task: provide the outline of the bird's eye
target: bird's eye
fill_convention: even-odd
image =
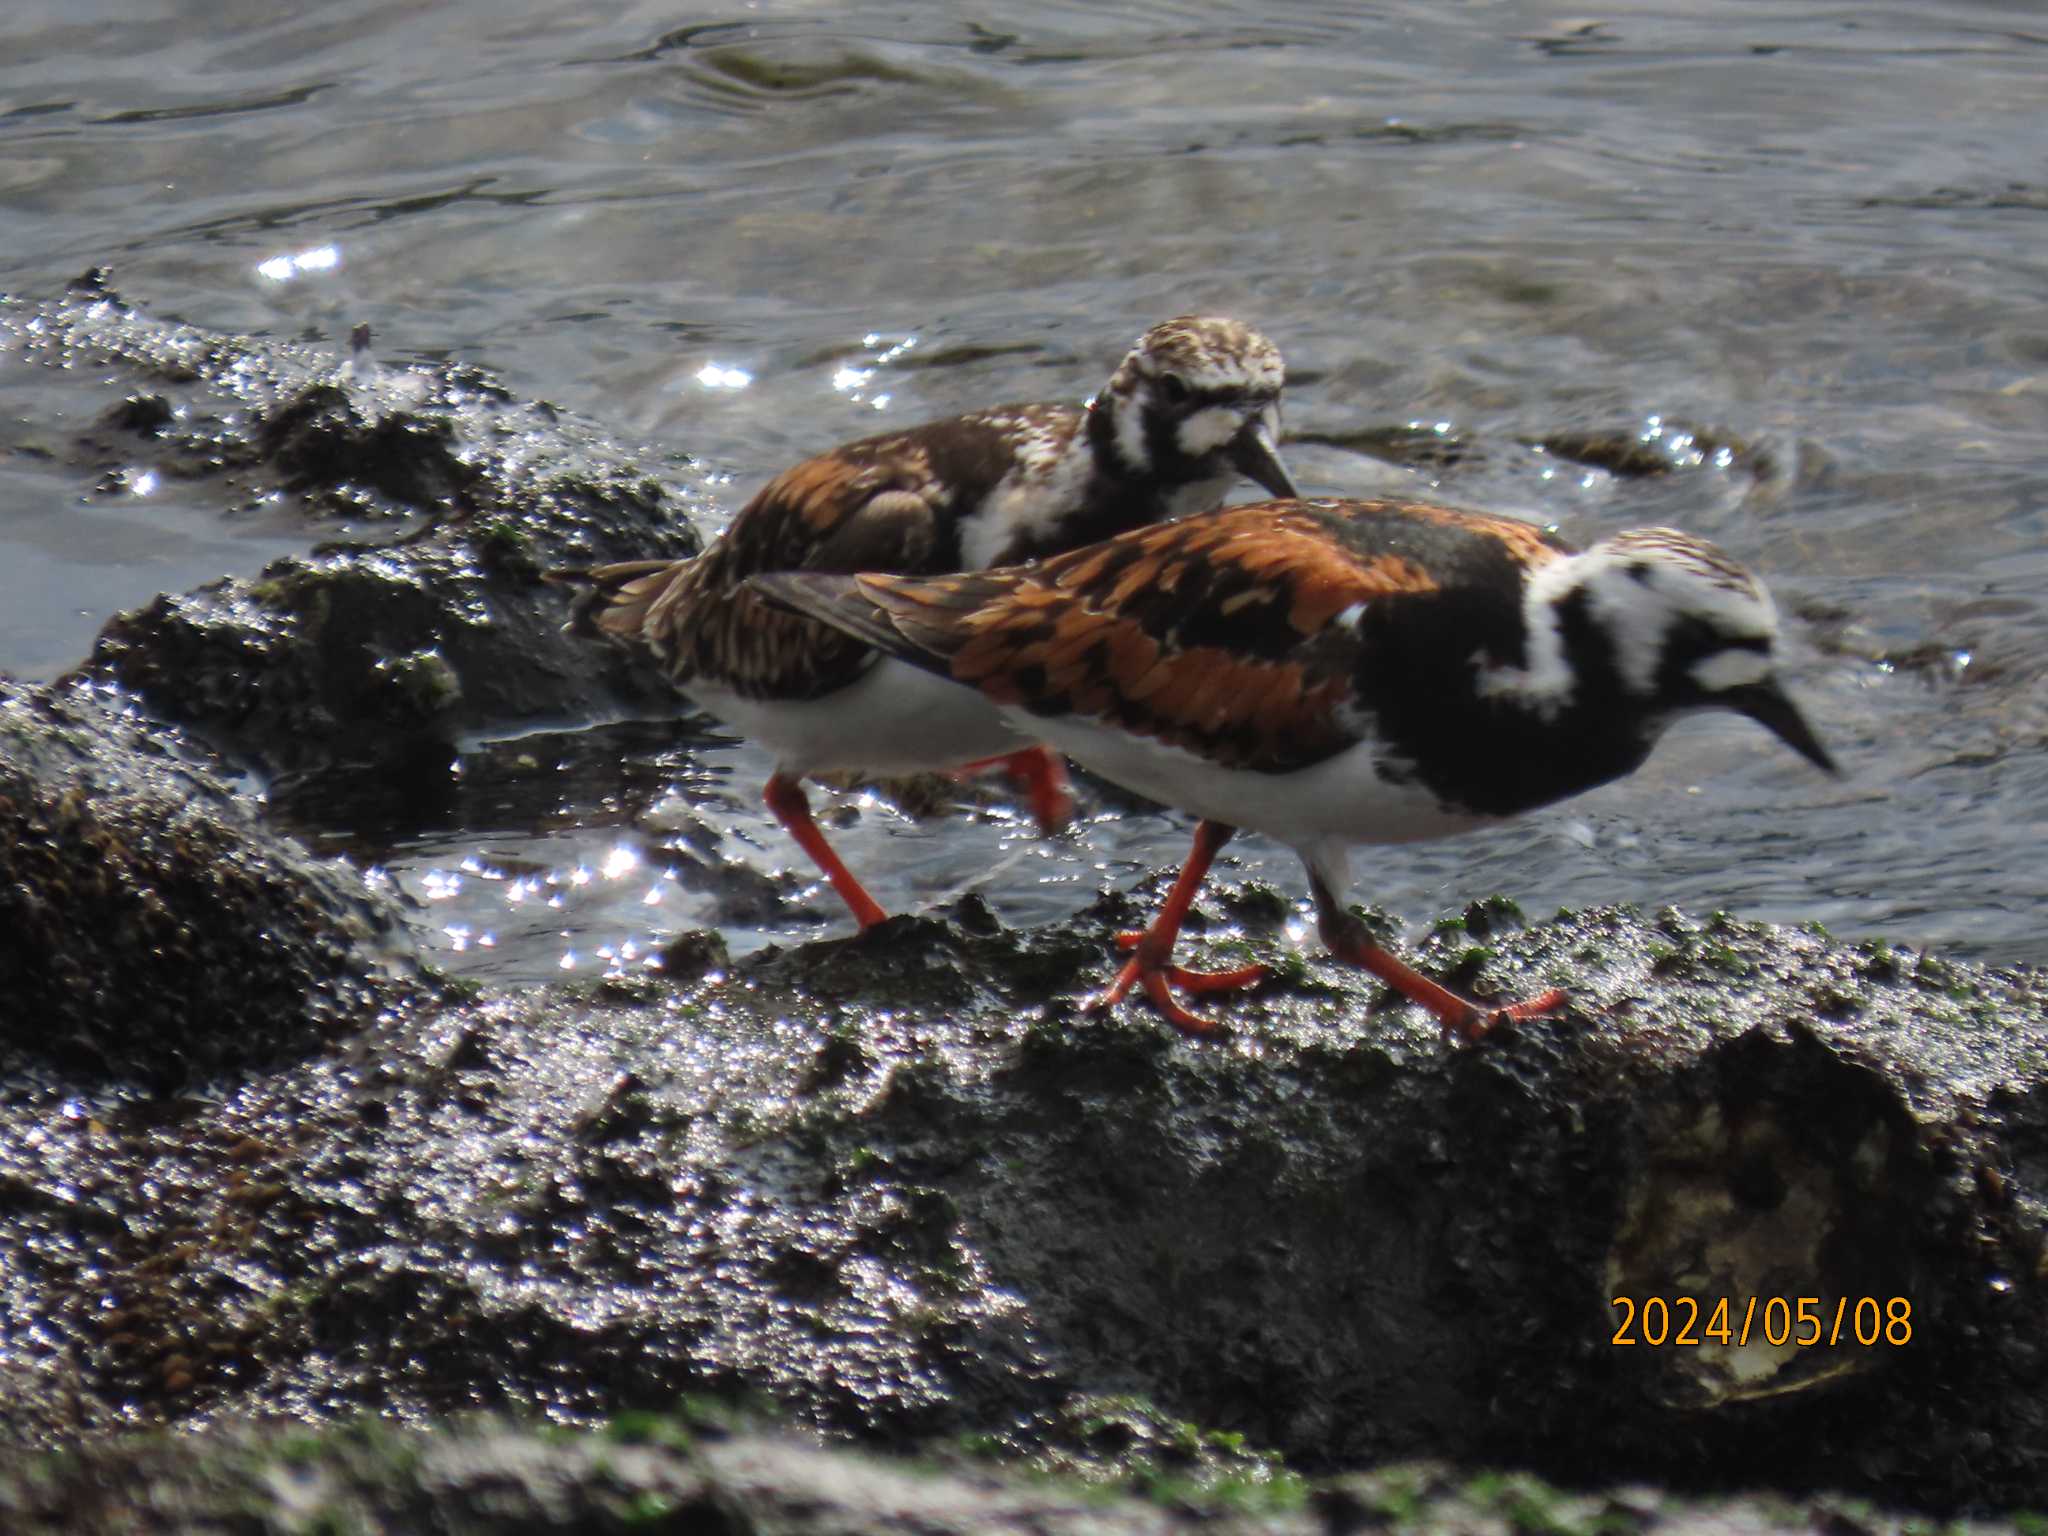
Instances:
[[[1163,398],[1170,404],[1179,405],[1186,403],[1190,398],[1193,392],[1186,380],[1178,374],[1168,373],[1161,376],[1160,383]]]

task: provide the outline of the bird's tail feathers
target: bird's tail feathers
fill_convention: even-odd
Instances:
[[[555,568],[543,572],[544,580],[577,589],[566,630],[575,636],[631,641],[641,636],[651,606],[688,572],[693,562],[655,559],[630,561],[585,568]]]

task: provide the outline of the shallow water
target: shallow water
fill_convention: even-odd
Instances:
[[[1359,854],[1359,893],[1416,925],[1498,889],[1532,909],[1611,900],[1733,910],[2006,961],[2048,959],[2038,912],[2048,834],[2048,445],[2048,27],[2034,3],[1878,8],[1769,3],[1628,5],[1602,13],[1528,3],[1021,5],[757,5],[679,16],[675,5],[153,3],[8,6],[0,22],[0,289],[37,298],[95,262],[146,309],[212,327],[331,341],[367,321],[386,360],[457,357],[652,444],[688,449],[728,506],[787,461],[862,431],[1006,399],[1085,396],[1145,324],[1192,308],[1241,314],[1278,339],[1291,360],[1290,459],[1310,491],[1428,493],[1532,516],[1582,538],[1653,520],[1707,534],[1766,575],[1792,619],[1796,689],[1851,776],[1829,783],[1741,720],[1689,724],[1633,779],[1493,834]],[[639,962],[660,936],[711,921],[738,947],[844,929],[758,801],[766,759],[691,725],[570,732],[542,721],[468,752],[443,804],[314,808],[307,829],[365,853],[417,898],[456,966],[510,979]],[[227,508],[56,452],[105,398],[0,356],[0,670],[47,677],[82,655],[108,612],[328,537],[280,504]],[[1185,851],[1185,823],[1095,797],[1091,824],[1050,844],[998,807],[916,823],[873,795],[822,795],[849,824],[832,835],[886,906],[916,906],[973,887],[1013,921],[1043,921]],[[1573,432],[1641,437],[1676,473],[1620,478],[1526,445]],[[1422,469],[1369,457],[1360,440],[1414,422],[1462,446]],[[1230,854],[1295,893],[1304,885],[1290,855],[1248,839]]]

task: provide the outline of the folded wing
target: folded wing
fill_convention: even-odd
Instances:
[[[780,576],[755,579],[764,595],[906,660],[978,689],[995,702],[1045,716],[1076,714],[1188,751],[1224,766],[1280,773],[1308,766],[1353,745],[1371,726],[1360,710],[1359,681],[1373,661],[1375,604],[1437,592],[1445,555],[1480,534],[1498,561],[1503,552],[1501,524],[1522,542],[1518,558],[1532,565],[1554,553],[1528,525],[1449,512],[1440,533],[1413,518],[1374,517],[1394,503],[1254,503],[1159,525],[1031,565],[940,578]]]

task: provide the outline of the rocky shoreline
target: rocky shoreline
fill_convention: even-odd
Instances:
[[[1199,906],[1194,961],[1247,951],[1278,965],[1219,1041],[1185,1042],[1140,1008],[1082,1017],[1072,999],[1140,898],[1110,892],[1070,924],[1006,932],[978,901],[734,963],[709,934],[673,947],[667,978],[488,992],[438,976],[411,951],[403,910],[276,831],[226,771],[259,775],[275,807],[361,775],[444,772],[455,739],[480,727],[608,712],[655,696],[617,660],[564,638],[537,575],[549,563],[695,548],[690,499],[608,440],[458,369],[399,372],[153,322],[93,281],[54,305],[0,301],[0,342],[52,367],[87,363],[110,378],[106,417],[53,453],[154,457],[164,471],[388,518],[391,542],[332,546],[114,618],[77,674],[0,693],[0,1357],[8,1528],[122,1529],[121,1508],[190,1508],[157,1529],[276,1528],[322,1507],[484,1522],[492,1472],[609,1528],[679,1529],[713,1507],[736,1529],[884,1528],[925,1487],[931,1529],[1254,1521],[1297,1530],[1489,1519],[1512,1529],[1628,1529],[1849,1507],[1985,1512],[2048,1506],[2044,1331],[2048,979],[1720,917],[1602,908],[1530,925],[1496,901],[1438,928],[1423,963],[1503,993],[1572,981],[1572,1010],[1470,1050],[1284,936],[1287,900],[1258,884],[1220,885]],[[1734,1304],[1695,1344],[1616,1342],[1679,1294]],[[778,1428],[712,1436],[668,1417],[685,1396],[765,1400]],[[1470,1478],[1497,1466],[1605,1492],[1487,1505]],[[1021,1472],[1053,1471],[1165,1495],[1099,1505]],[[1760,1500],[1705,1514],[1617,1488],[1642,1483]],[[923,1459],[916,1470],[811,1448],[816,1434]],[[1399,1498],[1360,1494],[1422,1458],[1445,1461]],[[1804,1297],[1831,1345],[1781,1341]],[[205,1524],[228,1486],[242,1503],[244,1526]],[[1206,1505],[1209,1486],[1284,1492]],[[837,1504],[806,1478],[866,1488]]]

